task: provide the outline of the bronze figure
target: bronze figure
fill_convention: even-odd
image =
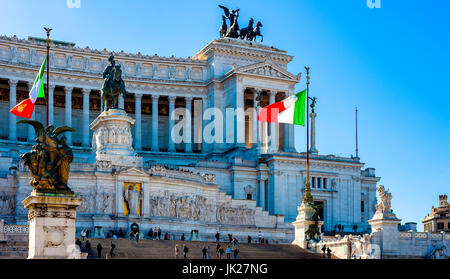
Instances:
[[[101,92],[102,111],[106,111],[107,109],[105,102],[107,98],[111,101],[111,108],[116,109],[118,108],[118,100],[119,94],[122,94],[122,97],[125,98],[126,94],[125,84],[122,78],[122,73],[121,66],[117,65],[113,55],[111,55],[108,60],[111,63],[104,69],[103,74],[104,81]]]
[[[231,11],[226,7],[221,5],[217,5],[223,10],[225,14],[222,18],[222,24],[219,30],[220,38],[226,37],[233,38],[239,38],[243,40],[256,41],[256,37],[259,36],[261,37],[261,42],[263,42],[263,36],[261,33],[261,27],[263,27],[262,23],[259,20],[254,28],[253,26],[254,22],[253,18],[250,18],[248,26],[239,30],[238,20],[239,14],[240,9],[232,10]],[[230,20],[229,21],[229,27],[227,26],[226,19]]]
[[[16,123],[30,124],[34,127],[36,134],[36,143],[29,152],[21,155],[21,158],[29,169],[30,174],[32,178],[30,184],[37,192],[44,193],[54,193],[73,194],[68,185],[68,181],[70,168],[70,164],[73,160],[73,153],[70,147],[67,145],[65,136],[58,138],[58,135],[64,132],[75,132],[75,130],[66,126],[61,126],[56,129],[51,125],[44,129],[44,127],[40,122],[32,120],[21,120]]]

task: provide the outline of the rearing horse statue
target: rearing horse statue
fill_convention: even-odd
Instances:
[[[115,60],[113,55],[111,55],[108,60],[111,64],[104,69],[103,75],[104,81],[103,86],[101,92],[101,102],[102,112],[107,110],[106,102],[107,98],[111,101],[111,108],[116,109],[118,108],[118,104],[119,94],[122,94],[122,97],[125,98],[126,94],[125,84],[122,79],[122,73],[121,66],[116,64]]]

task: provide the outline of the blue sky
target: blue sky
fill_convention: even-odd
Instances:
[[[52,26],[52,39],[74,42],[77,46],[147,54],[182,57],[192,56],[208,42],[218,37],[222,11],[216,5],[220,3],[231,8],[240,8],[240,26],[246,26],[249,17],[263,22],[264,43],[286,50],[295,57],[288,67],[292,73],[304,72],[305,64],[311,67],[311,95],[317,96],[317,146],[321,154],[332,154],[347,156],[354,153],[354,107],[359,107],[359,155],[367,167],[375,167],[377,175],[382,177],[381,182],[393,192],[393,210],[402,221],[415,221],[422,231],[421,220],[438,201],[438,195],[444,193],[450,194],[449,170],[450,148],[450,116],[448,107],[450,103],[450,35],[449,0],[381,0],[381,9],[368,9],[365,0],[228,1],[205,0],[201,1],[146,1],[81,0],[81,8],[68,9],[65,0],[34,1],[30,0],[0,0],[0,34],[25,38],[29,36],[44,37],[43,26]],[[304,128],[296,127],[297,150],[305,150]],[[302,90],[305,86],[304,78],[296,89]]]

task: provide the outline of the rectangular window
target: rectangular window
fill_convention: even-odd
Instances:
[[[444,223],[440,222],[438,223],[437,224],[437,229],[440,230],[444,230]]]
[[[317,178],[317,184],[318,188],[321,188],[321,183],[322,179],[321,178]]]
[[[311,180],[312,188],[315,188],[315,177],[312,177]]]
[[[364,213],[365,211],[365,204],[363,199],[361,202],[361,212]]]
[[[327,189],[327,178],[323,178],[323,188],[326,189]]]

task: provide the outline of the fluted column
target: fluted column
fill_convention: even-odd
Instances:
[[[202,153],[206,153],[207,152],[207,148],[206,144],[204,140],[204,133],[203,135],[204,128],[207,124],[205,118],[204,120],[205,112],[208,107],[208,103],[207,99],[208,99],[205,95],[202,99],[202,119],[201,136],[201,151]]]
[[[67,87],[66,85],[65,90],[65,125],[69,127],[72,127],[72,95],[73,87]],[[72,133],[65,133],[65,135],[67,139],[67,143],[68,145],[72,145]]]
[[[142,149],[142,145],[141,118],[141,106],[142,94],[138,93],[135,93],[135,120],[135,136],[134,140],[135,144],[135,150],[140,150]]]
[[[168,151],[171,152],[176,152],[175,146],[175,142],[173,141],[172,134],[172,130],[175,124],[175,120],[172,117],[172,115],[175,109],[175,104],[176,96],[169,96],[169,139]]]
[[[277,123],[270,123],[270,151],[272,152],[276,152],[277,150],[277,141],[278,143],[277,136],[278,136],[276,132],[277,132]],[[270,90],[269,93],[269,100],[270,104],[276,103],[275,102],[275,98],[277,93],[278,92],[274,90]]]
[[[82,145],[86,147],[90,146],[89,145],[89,118],[90,111],[89,110],[89,95],[91,90],[89,89],[84,88],[82,89],[83,97],[83,136]]]
[[[260,124],[258,120],[257,119],[260,107],[260,95],[262,91],[261,89],[255,89],[254,92],[254,109],[253,114],[254,112],[253,119],[253,143],[255,148],[260,148],[259,130]]]
[[[158,101],[160,96],[158,95],[152,95],[152,146],[151,150],[155,152],[159,152],[159,144],[158,140],[159,136],[158,129],[159,129],[158,125],[159,117]]]
[[[48,97],[47,95],[48,101],[48,121],[49,125],[54,125],[54,93],[55,85],[50,84],[48,92]]]
[[[185,139],[185,152],[187,153],[191,153],[192,151],[192,137],[191,133],[192,129],[191,121],[192,115],[191,117],[192,106],[192,102],[193,98],[191,96],[187,96],[186,98],[185,96],[186,105],[185,124],[185,129],[184,133]]]
[[[34,127],[30,125],[28,125],[28,127],[27,140],[30,142],[35,142],[36,135],[35,132]],[[36,104],[31,117],[30,120],[36,120],[36,114],[37,106]],[[28,81],[29,82],[26,82],[28,90],[28,91],[31,89],[32,85],[32,83]]]
[[[9,132],[8,139],[14,141],[18,140],[17,139],[17,130],[16,117],[13,113],[8,113],[9,117]],[[16,107],[17,97],[17,88],[18,80],[9,80],[10,89],[9,108],[10,109],[12,109],[15,105]]]

